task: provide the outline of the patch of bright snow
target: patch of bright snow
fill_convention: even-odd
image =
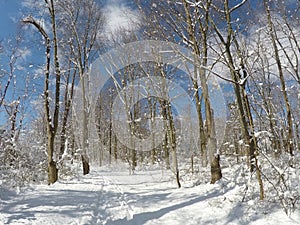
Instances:
[[[70,181],[60,181],[51,186],[45,185],[34,186],[16,194],[3,190],[0,196],[0,224],[54,225],[59,224],[81,225],[86,224],[107,224],[111,225],[124,224],[144,224],[148,225],[169,224],[175,225],[228,224],[232,225],[239,224],[286,224],[295,225],[300,223],[300,210],[294,212],[291,217],[287,216],[280,207],[253,199],[243,202],[244,187],[234,181],[224,179],[216,184],[203,183],[195,187],[186,186],[177,190],[170,171],[163,170],[137,170],[134,175],[129,175],[127,171],[119,171],[106,168],[99,168],[94,170],[88,175],[79,177]],[[227,170],[227,175],[232,172]],[[226,169],[223,176],[226,177]]]

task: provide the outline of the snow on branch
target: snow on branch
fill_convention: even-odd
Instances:
[[[229,10],[230,12],[230,13],[234,11],[246,3],[248,0],[243,0],[242,2],[236,5]]]
[[[199,7],[199,5],[203,2],[201,0],[196,2],[197,1],[193,2],[186,0],[187,3],[190,4],[191,7]]]
[[[38,23],[31,15],[27,17],[26,17],[21,21],[24,23],[26,23],[34,25],[39,31],[43,36],[45,39],[49,39],[49,37],[45,30],[40,23]]]

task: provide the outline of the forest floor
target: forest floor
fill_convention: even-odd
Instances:
[[[227,178],[233,171],[229,168],[223,170],[224,177],[221,182],[213,185],[208,182],[195,185],[192,181],[186,178],[182,181],[183,187],[178,189],[172,177],[171,172],[157,168],[139,169],[131,176],[127,170],[110,167],[94,168],[89,175],[84,176],[78,175],[72,180],[61,180],[53,185],[35,185],[24,188],[16,192],[0,188],[0,224],[24,224],[51,225],[70,224],[74,225],[93,224],[124,225],[128,224],[167,225],[199,225],[210,224],[214,225],[257,224],[272,225],[279,224],[300,225],[300,203],[298,203],[297,208],[290,216],[286,215],[281,207],[270,200],[259,201],[257,197],[247,197],[242,201],[247,194],[243,185]]]

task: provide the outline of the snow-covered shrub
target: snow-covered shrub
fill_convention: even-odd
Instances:
[[[275,158],[273,153],[270,151],[269,153],[261,148],[259,158],[261,168],[260,169],[264,178],[265,182],[265,192],[268,198],[273,199],[279,201],[284,210],[286,214],[290,214],[295,211],[298,206],[299,208],[300,198],[300,188],[299,190],[300,182],[300,165],[299,160],[294,160],[297,158],[299,159],[300,154],[298,153],[294,156],[290,156],[290,153],[284,152],[276,158]]]
[[[68,142],[66,141],[64,152],[61,157],[57,162],[57,166],[59,171],[59,178],[62,179],[67,179],[73,177],[79,173],[78,169],[81,168],[82,168],[81,162],[81,158],[77,151],[74,153],[72,153],[68,146]]]
[[[40,139],[33,135],[34,131],[21,131],[18,134],[18,138],[13,138],[16,137],[7,132],[2,132],[0,143],[0,178],[2,185],[8,188],[13,187],[20,187],[30,183],[37,182],[43,182],[46,177],[46,163],[45,146],[43,140]]]

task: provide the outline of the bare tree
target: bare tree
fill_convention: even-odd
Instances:
[[[62,2],[58,3],[60,9],[61,21],[64,22],[62,26],[64,30],[65,41],[69,44],[71,53],[71,60],[74,65],[79,76],[82,94],[82,140],[82,151],[81,155],[83,166],[83,174],[88,174],[90,169],[88,153],[89,143],[89,120],[91,111],[90,100],[88,95],[89,83],[89,66],[98,49],[100,41],[99,36],[101,28],[102,28],[104,19],[99,5],[93,0],[84,1],[82,0],[71,0]]]
[[[209,45],[208,43],[210,27],[209,23],[210,9],[212,2],[209,0],[204,2],[195,8],[196,15],[191,15],[192,9],[190,4],[185,0],[183,0],[183,3],[186,15],[186,22],[188,26],[187,31],[189,35],[189,39],[186,40],[191,44],[194,55],[195,53],[195,74],[193,78],[193,82],[196,93],[195,93],[199,124],[201,140],[201,145],[202,157],[206,158],[204,152],[209,152],[209,158],[211,169],[211,183],[214,183],[218,180],[222,178],[221,168],[219,163],[220,157],[218,151],[217,151],[215,127],[214,122],[213,110],[211,106],[209,94],[208,89],[207,73],[206,69],[208,65],[208,55]],[[198,90],[198,83],[200,79],[200,85],[202,89],[202,94],[204,102],[205,108],[205,113],[206,118],[205,130],[203,127],[201,115],[202,113]],[[194,26],[197,22],[198,27]],[[195,17],[194,21],[191,20]]]
[[[55,162],[53,157],[55,150],[55,139],[57,132],[59,124],[59,114],[60,104],[59,106],[60,98],[60,80],[61,78],[60,73],[60,69],[58,55],[58,44],[56,22],[56,15],[55,6],[53,0],[45,0],[49,13],[51,22],[53,39],[53,48],[51,45],[51,40],[49,34],[45,30],[40,23],[39,23],[31,16],[24,18],[23,21],[24,23],[31,24],[38,30],[45,40],[46,46],[46,66],[45,70],[44,91],[44,103],[45,113],[47,125],[47,139],[48,167],[48,184],[52,184],[56,182],[58,178],[58,170]],[[50,89],[49,89],[51,62],[51,49],[53,49],[53,55],[55,75],[55,92],[54,109],[53,116],[51,116],[50,105]]]
[[[264,192],[262,180],[257,158],[258,152],[256,144],[256,138],[254,134],[254,126],[252,114],[250,108],[249,100],[247,94],[245,86],[248,79],[250,75],[247,69],[246,58],[241,49],[241,45],[238,41],[237,33],[233,27],[232,13],[244,5],[248,1],[246,0],[242,1],[238,4],[230,7],[228,2],[230,1],[226,0],[222,3],[223,7],[222,9],[216,6],[216,11],[221,13],[222,17],[225,18],[226,26],[226,33],[224,34],[218,26],[216,22],[213,17],[209,17],[210,23],[211,23],[216,34],[219,42],[220,50],[220,56],[226,63],[229,69],[233,85],[239,112],[239,116],[242,127],[243,139],[244,137],[247,146],[249,146],[250,164],[250,170],[253,171],[256,169],[258,181],[260,189],[260,198],[263,199],[264,197]],[[237,56],[237,60],[235,60],[235,56]],[[221,56],[224,55],[225,57]]]
[[[279,49],[278,44],[282,46],[280,41],[278,38],[272,19],[270,9],[270,7],[267,1],[264,1],[264,5],[267,17],[268,26],[269,32],[269,36],[270,36],[274,52],[276,64],[278,69],[279,77],[282,89],[282,91],[284,99],[286,111],[286,115],[288,127],[287,126],[288,131],[287,138],[287,148],[291,156],[295,155],[294,154],[293,135],[294,135],[293,126],[293,121],[291,107],[287,91],[286,84],[284,76],[283,68],[279,53]]]
[[[190,75],[193,85],[195,103],[197,111],[199,128],[200,141],[199,145],[201,153],[202,165],[206,167],[207,163],[208,153],[211,166],[212,177],[211,182],[214,183],[222,177],[221,168],[219,163],[219,159],[214,129],[214,122],[213,113],[208,92],[208,87],[207,80],[210,72],[204,68],[208,68],[209,40],[211,33],[209,15],[211,12],[212,1],[208,0],[199,2],[199,4],[183,0],[180,2],[163,2],[153,0],[149,5],[152,11],[147,10],[146,7],[142,7],[140,2],[140,7],[145,19],[145,34],[152,38],[160,39],[177,42],[184,45],[194,53],[195,57],[191,60],[194,65],[194,69],[193,74]],[[202,112],[203,108],[205,111],[205,124]],[[156,11],[160,13],[150,13],[153,11]],[[149,17],[151,17],[151,22],[149,22]],[[203,99],[204,104],[201,103]]]

